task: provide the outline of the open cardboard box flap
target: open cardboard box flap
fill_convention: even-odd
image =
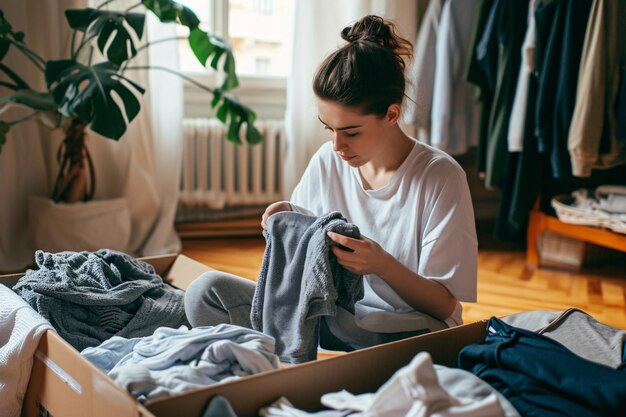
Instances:
[[[374,392],[398,369],[407,364],[419,351],[429,351],[435,363],[455,367],[458,353],[464,346],[484,339],[486,322],[478,322],[366,349],[328,359],[275,370],[157,400],[149,401],[143,406],[53,331],[45,332],[36,352],[22,415],[29,417],[43,416],[66,417],[106,416],[125,417],[160,417],[201,416],[208,401],[217,394],[228,398],[239,417],[255,416],[260,408],[270,404],[281,396],[285,396],[297,407],[312,411],[321,409],[320,398],[322,394],[345,389],[355,393]],[[168,283],[185,290],[191,281],[212,268],[185,256],[176,254],[144,258]],[[0,283],[12,287],[23,274],[0,275]]]

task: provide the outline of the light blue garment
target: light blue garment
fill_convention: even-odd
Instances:
[[[360,235],[358,227],[350,223],[338,212],[332,212],[319,217],[310,216],[294,212],[280,212],[271,216],[268,221],[268,229],[264,233],[266,248],[252,303],[250,317],[253,328],[274,337],[276,341],[276,351],[283,362],[300,363],[316,359],[319,336],[319,321],[322,316],[335,316],[338,305],[353,314],[355,302],[363,297],[363,276],[348,271],[340,265],[329,247],[335,243],[326,234],[330,231],[358,239]]]
[[[238,326],[225,324],[214,326],[199,327],[191,329],[182,326],[178,329],[163,327],[156,330],[152,336],[141,338],[127,339],[115,336],[98,346],[85,349],[80,353],[141,401],[162,397],[196,388],[205,387],[227,379],[253,374],[278,368],[278,358],[274,353],[275,342],[273,338],[256,331]]]
[[[51,323],[62,338],[79,351],[87,347],[96,346],[113,336],[138,337],[151,335],[158,327],[166,326],[176,328],[187,323],[183,304],[184,292],[163,283],[151,265],[121,252],[104,249],[96,252],[68,252],[52,253],[37,251],[34,257],[39,269],[27,271],[13,288],[25,301]]]

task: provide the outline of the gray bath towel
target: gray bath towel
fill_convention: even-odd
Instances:
[[[130,338],[150,335],[159,327],[177,327],[188,324],[185,317],[183,301],[183,292],[166,285],[151,265],[120,252],[105,249],[95,252],[62,252],[55,254],[37,250],[35,257],[39,270],[28,270],[12,289],[50,322],[61,336],[79,351],[87,347],[96,346],[114,335]]]
[[[335,316],[337,305],[353,313],[355,302],[363,297],[363,287],[362,276],[349,272],[339,264],[329,248],[333,242],[325,233],[331,231],[358,239],[360,235],[357,226],[347,223],[339,212],[332,212],[319,218],[292,212],[282,212],[269,217],[268,230],[263,233],[266,240],[266,248],[252,304],[251,319],[253,328],[274,337],[276,341],[276,352],[284,362],[298,363],[316,359],[319,336],[319,321],[322,316]]]

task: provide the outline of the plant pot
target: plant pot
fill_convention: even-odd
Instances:
[[[73,251],[93,251],[104,248],[127,252],[130,240],[131,228],[131,218],[127,200],[123,198],[71,203],[56,203],[50,199],[38,196],[31,196],[28,203],[29,225],[36,248],[50,252]]]

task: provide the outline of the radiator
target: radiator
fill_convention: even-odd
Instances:
[[[258,145],[248,145],[242,135],[243,145],[236,145],[226,139],[226,126],[216,119],[202,118],[188,118],[183,121],[184,136],[182,174],[181,178],[179,204],[183,206],[204,207],[211,209],[221,209],[228,207],[263,205],[282,199],[282,164],[284,152],[284,122],[275,120],[261,120],[254,123],[265,139]]]

